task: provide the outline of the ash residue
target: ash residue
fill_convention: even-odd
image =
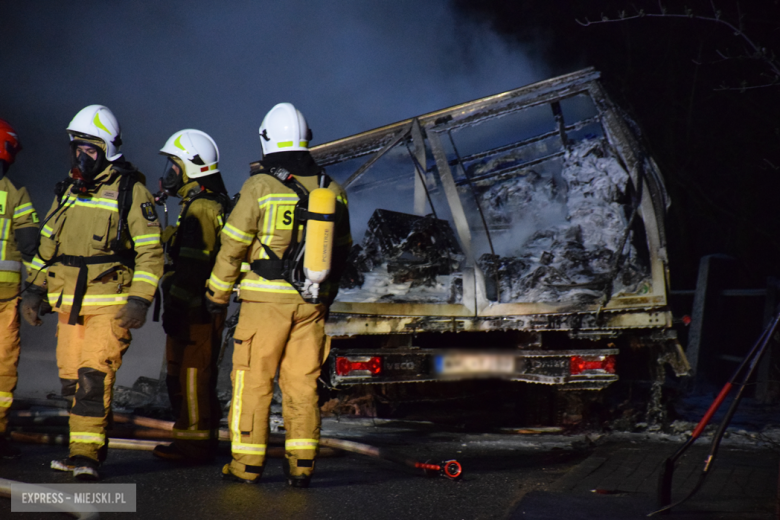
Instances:
[[[137,379],[132,388],[130,388],[119,385],[115,386],[112,407],[113,409],[120,412],[132,412],[138,409],[156,409],[161,413],[156,413],[149,415],[155,417],[168,416],[170,407],[167,389],[165,383],[161,382],[157,379],[142,376]]]
[[[362,244],[354,247],[348,258],[348,264],[341,281],[340,301],[390,301],[441,302],[460,298],[459,283],[460,278],[457,274],[463,257],[452,230],[447,222],[430,216],[422,217],[377,208],[370,220]]]
[[[629,176],[600,140],[589,140],[581,143],[565,155],[561,175],[563,185],[559,191],[552,176],[546,177],[534,172],[492,185],[480,197],[492,228],[507,229],[527,227],[528,223],[538,223],[542,213],[553,214],[557,209],[563,217],[559,222],[537,230],[505,256],[485,254],[477,261],[493,287],[492,296],[502,302],[593,302],[611,288],[612,294],[637,292],[647,274],[629,237],[620,263],[615,257],[626,232],[629,213],[627,191]],[[617,273],[612,271],[618,265]]]

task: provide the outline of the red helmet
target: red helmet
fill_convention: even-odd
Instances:
[[[16,155],[22,148],[17,135],[13,128],[4,120],[0,119],[0,160],[4,160],[9,165],[13,163]]]

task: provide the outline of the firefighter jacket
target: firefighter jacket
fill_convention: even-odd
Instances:
[[[78,316],[115,313],[132,296],[152,302],[163,268],[163,250],[160,239],[160,224],[156,214],[153,197],[140,180],[128,186],[131,199],[120,194],[121,180],[124,175],[142,175],[132,170],[123,169],[130,163],[112,164],[96,177],[92,187],[85,193],[78,193],[72,186],[55,200],[42,226],[39,253],[33,260],[28,281],[47,287],[49,304],[58,312],[71,314],[72,325]],[[117,240],[119,225],[126,229]],[[127,214],[125,223],[121,213],[126,207]],[[129,207],[122,205],[121,200],[126,200]]]
[[[181,212],[177,224],[177,229],[168,246],[168,252],[173,264],[173,272],[168,284],[171,288],[167,291],[166,312],[176,309],[181,311],[188,310],[204,311],[206,316],[199,316],[209,322],[210,318],[203,305],[203,297],[209,276],[214,265],[220,245],[220,233],[224,225],[225,211],[222,204],[217,200],[217,196],[208,190],[202,191],[198,183],[194,180],[178,191],[183,195]]]
[[[37,247],[39,219],[25,187],[17,188],[5,175],[0,180],[0,298],[11,298],[19,292],[20,286],[22,261],[29,262],[35,254]]]
[[[261,173],[250,177],[242,187],[239,198],[221,234],[222,245],[209,281],[209,297],[219,303],[227,303],[234,284],[239,283],[239,297],[242,301],[267,302],[304,303],[304,299],[290,283],[282,279],[266,280],[247,267],[254,261],[270,258],[264,247],[270,248],[280,259],[291,241],[292,233],[296,231],[298,241],[303,239],[302,230],[293,225],[294,208],[299,199],[294,190],[271,175]],[[334,240],[331,275],[321,286],[320,293],[323,302],[330,303],[335,297],[338,287],[338,279],[352,244],[349,224],[348,205],[346,193],[335,181],[331,181],[328,187],[337,197]],[[310,192],[317,188],[318,175],[300,176],[294,178]]]

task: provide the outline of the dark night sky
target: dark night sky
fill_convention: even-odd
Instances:
[[[122,124],[125,156],[146,174],[152,189],[165,164],[156,154],[169,135],[182,128],[195,127],[212,135],[221,149],[221,168],[230,192],[237,191],[246,177],[248,163],[261,157],[257,130],[264,114],[277,102],[291,101],[306,115],[318,144],[429,111],[545,79],[544,67],[528,58],[519,45],[512,46],[483,27],[456,16],[445,0],[377,2],[350,0],[337,2],[175,1],[158,2],[42,1],[5,3],[0,21],[0,39],[4,76],[0,89],[0,116],[15,125],[26,148],[11,173],[31,188],[34,201],[42,212],[50,202],[50,187],[68,171],[66,125],[79,109],[92,103],[109,106]]]
[[[38,0],[27,2],[4,2],[0,14],[0,51],[3,79],[0,83],[0,116],[16,127],[25,148],[10,171],[10,178],[27,186],[40,213],[49,209],[54,184],[69,171],[66,126],[77,111],[89,104],[104,104],[112,110],[122,125],[125,156],[147,175],[147,185],[153,191],[165,163],[157,153],[171,133],[188,126],[206,131],[216,140],[221,152],[221,169],[230,193],[237,191],[248,175],[248,163],[261,157],[257,131],[264,114],[277,102],[291,101],[305,114],[314,132],[314,145],[434,110],[547,78],[545,65],[529,57],[523,45],[510,43],[480,25],[455,14],[446,0],[419,2],[407,0],[389,2],[350,0],[335,2],[200,1],[126,2]],[[24,326],[20,393],[58,388],[53,352],[55,320],[51,315],[39,330]],[[136,336],[118,377],[119,384],[130,385],[140,375],[156,377],[162,359],[164,342],[160,326],[150,322]]]

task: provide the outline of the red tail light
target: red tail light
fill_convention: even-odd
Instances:
[[[337,357],[335,365],[336,372],[338,376],[359,375],[378,375],[381,371],[381,357],[355,356],[353,357]]]
[[[570,360],[570,375],[579,375],[585,373],[604,373],[615,374],[615,365],[616,359],[613,354],[608,356],[600,356],[590,357],[572,356]]]

